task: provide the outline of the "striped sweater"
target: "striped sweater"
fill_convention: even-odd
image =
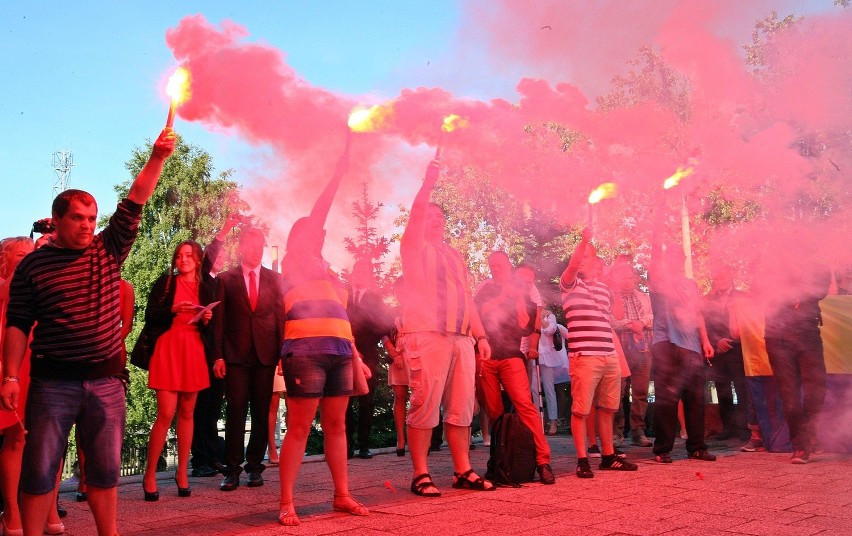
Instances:
[[[560,278],[560,288],[562,292],[563,306],[566,317],[566,325],[568,332],[568,354],[599,355],[610,355],[615,353],[615,348],[612,337],[612,329],[608,319],[611,304],[608,286],[600,282],[594,282],[586,283],[578,278],[569,286]]]
[[[119,311],[120,268],[126,258],[137,235],[142,206],[126,199],[119,203],[106,228],[94,238],[85,250],[75,250],[46,245],[24,258],[16,269],[10,288],[10,299],[7,315],[7,327],[17,327],[27,334],[33,329],[31,365],[31,377],[45,379],[95,379],[119,375],[124,368]]]
[[[284,271],[282,282],[284,297],[284,309],[285,317],[282,355],[352,355],[353,334],[346,309],[347,293],[337,277],[322,259],[303,256],[297,266],[289,261],[294,257],[289,257],[283,267]]]

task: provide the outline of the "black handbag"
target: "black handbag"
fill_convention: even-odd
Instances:
[[[156,341],[156,337],[152,336],[151,332],[146,326],[142,329],[130,356],[130,363],[138,368],[148,371],[151,358],[153,354]]]
[[[557,328],[553,335],[553,346],[556,351],[561,351],[563,347],[563,340],[558,324]]]

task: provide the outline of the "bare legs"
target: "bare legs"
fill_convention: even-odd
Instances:
[[[602,411],[592,407],[590,414],[584,417],[576,415],[572,413],[571,420],[571,429],[581,431],[573,435],[578,458],[582,458],[587,457],[587,446],[586,439],[588,438],[589,444],[595,444],[599,436],[601,441],[600,447],[602,455],[609,455],[614,454],[613,435],[613,431],[614,413],[610,411]]]
[[[98,536],[114,536],[117,532],[116,528],[117,506],[117,488],[98,488],[89,484],[87,493],[88,499],[88,503],[92,511],[96,524],[98,532]]]
[[[20,479],[22,458],[25,441],[23,430],[18,423],[4,430],[4,442],[0,450],[0,487],[4,499],[3,512],[5,525],[10,529],[20,529],[22,524],[18,501],[18,484]]]
[[[0,450],[0,488],[4,499],[3,512],[5,524],[9,529],[20,529],[22,524],[18,501],[18,484],[20,479],[22,458],[25,441],[23,430],[18,423],[4,430],[4,442]]]
[[[396,446],[397,450],[401,450],[405,448],[406,443],[405,436],[405,422],[407,410],[408,396],[408,385],[393,385],[394,398],[393,413],[397,437],[397,441]]]
[[[0,487],[4,499],[3,512],[4,521],[7,528],[14,530],[22,528],[21,507],[18,501],[18,488],[21,472],[21,466],[25,441],[25,433],[19,424],[4,429],[4,441],[0,451]],[[55,507],[47,510],[46,522],[57,525],[61,522]],[[58,484],[49,494],[55,506],[59,489]],[[60,470],[57,476],[57,485],[62,471],[60,464]]]
[[[176,477],[177,477],[177,485],[182,488],[189,488],[188,473],[188,467],[194,428],[193,424],[194,410],[197,395],[194,391],[193,393],[179,393],[178,400],[176,434],[177,432],[178,461]]]
[[[572,413],[571,418],[571,428],[577,454],[578,458],[587,458],[587,447],[586,440],[588,435],[587,428],[587,421],[588,417],[584,416],[580,416]],[[591,441],[595,440],[593,435]]]
[[[149,439],[146,467],[143,477],[143,489],[152,492],[156,490],[156,477],[157,463],[161,454],[172,421],[176,412],[178,417],[176,426],[178,449],[177,485],[184,488],[189,487],[188,476],[188,462],[193,433],[193,414],[197,393],[181,393],[173,391],[157,390],[157,417],[152,427]],[[89,499],[91,503],[91,492]]]
[[[279,521],[285,525],[298,525],[299,521],[293,506],[293,494],[295,483],[301,464],[312,423],[318,407],[320,411],[320,421],[324,435],[324,450],[326,461],[330,470],[334,486],[334,509],[353,512],[357,504],[349,495],[345,417],[349,399],[348,395],[318,399],[287,397],[287,433],[282,443],[279,459],[279,466],[281,493]]]
[[[268,426],[268,459],[271,464],[276,464],[279,462],[278,451],[275,441],[275,433],[279,423],[279,418],[278,413],[281,395],[277,392],[273,392],[272,395],[269,411]]]

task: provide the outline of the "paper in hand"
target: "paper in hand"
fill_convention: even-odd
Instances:
[[[194,317],[188,321],[188,324],[193,324],[197,323],[201,319],[205,312],[211,310],[221,302],[219,301],[215,301],[200,309],[198,311]]]

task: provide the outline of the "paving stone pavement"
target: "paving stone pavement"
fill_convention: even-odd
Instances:
[[[286,533],[312,535],[390,535],[397,534],[452,535],[485,534],[590,535],[740,535],[795,536],[852,534],[852,455],[818,454],[809,465],[790,465],[788,453],[741,453],[737,441],[708,441],[710,451],[718,456],[716,463],[687,460],[682,441],[678,439],[671,466],[654,463],[650,448],[624,447],[630,459],[639,464],[639,471],[623,473],[596,471],[593,480],[574,477],[576,462],[571,436],[548,437],[553,450],[553,466],[558,482],[550,487],[535,483],[488,493],[451,489],[452,464],[447,447],[430,455],[430,470],[443,495],[439,498],[419,498],[410,493],[411,466],[409,457],[397,457],[391,448],[378,451],[372,460],[352,459],[349,464],[352,495],[371,509],[371,516],[357,517],[331,511],[333,489],[326,463],[318,456],[305,458],[296,487],[296,509],[303,524],[293,528],[278,525],[279,481],[275,466],[264,471],[265,485],[254,489],[242,485],[234,492],[219,492],[220,477],[189,478],[193,489],[191,498],[178,498],[172,472],[159,474],[160,501],[144,503],[140,477],[124,477],[119,488],[119,529],[122,535],[265,535]],[[59,496],[70,515],[64,519],[68,536],[97,534],[86,503],[74,503],[74,492],[69,488]],[[470,455],[474,469],[484,474],[488,453],[481,443]]]

